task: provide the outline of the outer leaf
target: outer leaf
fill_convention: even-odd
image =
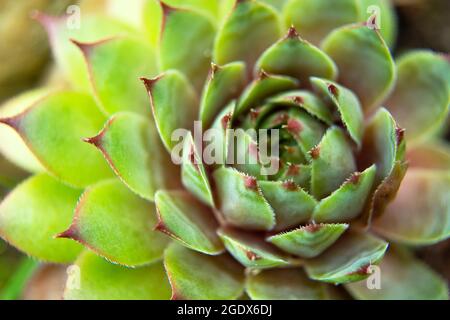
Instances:
[[[223,246],[215,231],[219,228],[211,209],[201,204],[188,193],[183,191],[159,191],[156,195],[156,205],[160,222],[157,227],[158,230],[165,233],[190,248],[205,254],[216,255],[223,252]]]
[[[30,255],[42,260],[60,263],[68,263],[73,261],[82,249],[80,245],[71,240],[54,238],[55,234],[64,230],[69,225],[73,215],[73,210],[82,191],[65,186],[47,175],[42,174],[30,178],[21,184],[4,199],[0,206],[0,233],[2,237],[16,247]]]
[[[319,282],[311,281],[302,270],[296,269],[274,269],[272,270],[264,270],[254,275],[250,274],[247,279],[246,290],[252,300],[322,300],[326,298],[325,286]]]
[[[83,17],[83,22],[78,26],[72,22],[74,17],[70,16],[60,17],[62,18],[47,16],[40,13],[36,17],[45,28],[48,34],[52,49],[54,55],[58,64],[72,84],[78,89],[89,90],[89,79],[82,53],[78,49],[70,40],[75,40],[79,42],[92,42],[114,36],[132,34],[132,29],[118,21],[105,16],[100,15]]]
[[[64,299],[69,300],[143,300],[168,299],[170,296],[170,288],[168,280],[161,263],[157,262],[148,266],[132,269],[110,263],[86,250],[77,260],[75,266],[79,268],[79,273],[75,268],[69,275],[64,295]]]
[[[94,135],[98,131],[105,119],[98,109],[94,101],[87,95],[71,92],[60,92],[49,96],[37,103],[26,111],[11,118],[0,119],[4,123],[15,129],[40,161],[51,173],[69,184],[79,187],[83,187],[101,179],[111,176],[111,172],[100,155],[82,141],[83,137]]]
[[[202,87],[204,82],[210,65],[215,31],[214,25],[207,16],[188,9],[178,9],[168,6],[161,2],[164,14],[162,32],[160,42],[160,57],[161,67],[163,70],[176,69],[184,73],[199,91]]]
[[[241,96],[237,104],[235,116],[247,111],[253,107],[257,107],[259,103],[263,102],[264,99],[287,90],[292,90],[298,87],[298,81],[294,78],[283,76],[269,75],[262,71],[259,77],[250,84]]]
[[[388,0],[359,0],[360,4],[360,21],[369,21],[369,19],[374,18],[374,14],[378,14],[377,18],[379,22],[380,32],[386,42],[391,48],[394,46],[397,34],[397,18],[395,10],[393,7],[394,3]],[[371,10],[371,6],[376,6],[379,12]]]
[[[316,200],[292,181],[261,181],[258,183],[264,196],[275,211],[276,219],[276,230],[283,230],[292,227],[294,227],[309,220],[311,217],[317,202]]]
[[[136,196],[117,180],[109,180],[97,184],[91,187],[82,195],[75,211],[75,216],[71,226],[68,230],[59,235],[60,238],[71,238],[83,244],[101,256],[112,262],[128,266],[137,266],[150,263],[160,259],[168,241],[166,237],[152,230],[156,223],[156,217],[154,205]]]
[[[439,126],[445,118],[448,113],[448,109],[450,98],[450,63],[443,57],[431,52],[423,51],[416,51],[403,56],[398,62],[398,79],[397,84],[393,93],[386,103],[387,106],[395,118],[406,131],[408,141],[413,141],[429,133]]]
[[[5,267],[15,269],[14,271],[7,280],[4,287],[2,285],[0,288],[0,300],[17,300],[23,298],[23,292],[36,271],[41,263],[29,257],[23,257],[21,261],[17,265],[13,265],[9,264]],[[3,263],[10,261],[1,261]]]
[[[290,76],[298,79],[303,86],[307,86],[309,82],[309,78],[312,76],[330,79],[335,79],[337,75],[337,68],[333,61],[324,53],[320,49],[301,39],[294,27],[291,27],[284,39],[281,40],[265,51],[259,59],[255,67],[255,71],[264,70],[271,73]]]
[[[260,269],[278,267],[289,265],[289,262],[283,253],[257,237],[248,233],[230,229],[220,229],[218,233],[229,253],[244,266],[250,268],[255,268]]]
[[[369,276],[368,271],[369,266],[378,262],[383,256],[388,247],[387,243],[379,239],[369,235],[355,232],[348,232],[336,242],[332,250],[329,250],[319,257],[307,263],[306,270],[310,278],[321,281],[335,283],[335,284],[352,282],[361,280]]]
[[[365,112],[377,106],[390,92],[393,87],[395,79],[395,66],[388,48],[381,36],[377,30],[373,30],[364,25],[354,25],[343,27],[332,32],[324,41],[322,45],[325,52],[334,60],[338,67],[339,71],[339,83],[353,91],[358,96]]]
[[[217,35],[214,50],[214,61],[219,64],[224,64],[235,61],[242,61],[246,63],[248,69],[247,70],[251,72],[256,61],[263,51],[275,42],[280,36],[280,28],[277,13],[270,7],[255,1],[244,0],[237,2],[234,8]]]
[[[356,0],[351,0],[329,1],[325,0],[289,0],[284,9],[284,20],[287,27],[294,25],[297,29],[302,37],[318,46],[322,40],[328,33],[341,26],[358,21],[359,12]]]
[[[373,165],[362,173],[354,173],[341,187],[319,203],[315,209],[313,216],[314,222],[326,222],[324,223],[350,221],[362,213],[366,200],[371,192],[376,172],[376,166]]]
[[[183,149],[182,178],[183,185],[194,195],[200,200],[212,207],[214,206],[214,201],[211,187],[205,167],[202,161],[202,155],[198,150],[196,144],[193,140],[191,132],[185,138]]]
[[[141,76],[154,77],[158,72],[156,56],[152,48],[146,43],[140,39],[120,37],[89,44],[76,42],[76,43],[82,51],[85,57],[90,75],[92,90],[100,105],[107,113],[112,114],[119,111],[133,111],[145,114],[148,114],[147,103],[147,97],[139,80]]]
[[[448,300],[448,289],[444,280],[427,266],[418,260],[410,253],[403,249],[392,247],[388,252],[379,265],[381,274],[380,281],[381,288],[376,290],[369,290],[365,281],[349,284],[345,286],[356,299],[377,300],[428,300],[439,299]]]
[[[430,244],[438,242],[447,238],[450,236],[450,173],[441,171],[413,169],[407,173],[404,180],[399,189],[396,199],[387,207],[384,215],[374,222],[374,228],[381,234],[391,239],[410,244]]]
[[[327,100],[331,100],[333,105],[336,107],[339,112],[342,121],[350,135],[357,145],[361,147],[361,141],[364,130],[364,118],[360,103],[357,97],[349,90],[333,82],[318,78],[311,78],[312,87]]]
[[[194,121],[197,117],[198,113],[198,101],[194,90],[185,76],[177,71],[171,70],[153,79],[142,79],[147,88],[150,98],[153,113],[156,124],[162,140],[168,151],[172,150],[176,143],[175,141],[172,141],[172,133],[178,129],[189,129],[193,127]]]
[[[312,158],[312,181],[311,186],[313,195],[318,199],[322,199],[338,188],[352,173],[356,171],[356,167],[351,148],[342,130],[336,127],[332,127],[326,133],[318,147],[311,152]]]
[[[349,225],[347,224],[311,224],[295,230],[269,237],[267,240],[284,251],[301,257],[310,258],[316,257],[322,253],[336,242],[339,238],[347,229]]]
[[[178,171],[171,161],[159,138],[155,125],[149,120],[136,114],[130,113],[118,113],[109,119],[102,131],[96,136],[92,138],[86,139],[86,141],[93,144],[102,152],[109,164],[116,174],[132,191],[145,198],[152,201],[154,198],[154,193],[159,189],[174,186],[174,181],[178,181]]]
[[[246,70],[245,65],[241,62],[235,62],[222,66],[212,65],[209,78],[203,91],[200,109],[200,119],[205,128],[209,126],[216,116],[230,101],[238,97],[245,85],[246,81]]]
[[[236,299],[242,295],[244,287],[243,269],[234,261],[225,255],[214,257],[200,254],[173,243],[166,251],[164,263],[172,288],[172,300],[191,300],[202,299],[213,300]]]
[[[41,172],[45,170],[35,156],[29,149],[14,129],[0,122],[0,139],[2,142],[0,145],[0,152],[10,161],[20,167],[30,172]],[[16,115],[22,112],[50,93],[50,89],[36,89],[24,92],[9,100],[0,106],[0,118],[11,117]]]
[[[232,225],[246,229],[259,230],[271,230],[275,225],[275,216],[273,210],[264,198],[258,186],[256,179],[239,172],[235,169],[222,167],[214,172],[213,176],[215,180],[220,210],[224,216],[226,221]]]
[[[427,142],[426,144],[418,145],[413,148],[408,150],[406,157],[411,168],[422,168],[440,170],[450,170],[450,146],[444,142],[436,142],[431,143]]]

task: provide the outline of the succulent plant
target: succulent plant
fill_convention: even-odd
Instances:
[[[111,16],[83,16],[80,29],[67,28],[68,17],[38,16],[49,35],[55,59],[72,86],[64,89],[40,88],[13,99],[0,109],[1,151],[12,162],[34,174],[20,184],[0,204],[0,236],[18,249],[43,262],[72,264],[63,298],[76,299],[237,299],[247,296],[253,299],[340,299],[346,290],[356,299],[447,299],[448,288],[441,276],[415,257],[411,247],[434,244],[450,236],[450,153],[446,145],[426,140],[448,115],[450,91],[450,64],[444,55],[423,50],[409,52],[394,62],[389,46],[395,43],[395,18],[387,1],[329,0],[256,1],[251,0],[141,1],[143,16],[133,27]],[[366,279],[376,273],[379,264],[381,287],[371,290]],[[372,16],[365,10],[371,5],[379,5],[380,11]],[[199,124],[206,133],[199,137],[194,124]],[[375,27],[381,12],[381,31]]]

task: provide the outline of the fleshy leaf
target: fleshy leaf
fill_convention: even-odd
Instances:
[[[248,275],[246,283],[246,292],[248,293],[252,300],[323,300],[327,297],[324,284],[310,280],[304,272],[300,269],[290,269],[282,269],[264,270],[256,274],[252,274]]]
[[[41,172],[45,171],[42,165],[14,129],[9,126],[5,125],[0,122],[0,152],[10,161],[20,167],[30,172]],[[43,89],[36,89],[22,93],[13,98],[10,99],[0,106],[0,118],[12,117],[22,112],[49,94],[51,90],[45,88]]]
[[[178,177],[178,171],[176,167],[171,165],[172,163],[159,138],[155,125],[149,120],[137,114],[123,112],[116,114],[110,118],[101,132],[95,137],[86,139],[86,141],[94,145],[102,152],[109,164],[116,174],[131,190],[144,198],[152,201],[154,198],[154,193],[159,189],[174,186],[174,182]]]
[[[283,181],[288,180],[295,182],[299,186],[308,190],[310,189],[311,173],[311,166],[307,165],[288,164],[282,168],[280,172],[280,176],[279,180]]]
[[[374,221],[373,226],[377,232],[386,237],[395,241],[418,245],[435,243],[450,237],[450,173],[441,171],[413,169],[406,174],[395,199],[386,209],[384,215]]]
[[[155,121],[162,140],[169,151],[177,144],[171,138],[175,130],[180,129],[186,129],[190,130],[193,126],[198,114],[198,103],[196,93],[186,77],[181,73],[175,70],[170,70],[153,79],[142,79],[147,88]]]
[[[17,131],[43,165],[53,174],[65,182],[78,187],[82,187],[111,176],[111,171],[99,153],[82,141],[83,137],[94,135],[101,127],[105,119],[90,96],[79,93],[69,92],[59,92],[46,97],[24,112],[13,117],[0,119],[4,123],[9,125]]]
[[[69,226],[73,216],[73,212],[82,190],[73,189],[60,183],[47,175],[41,174],[30,178],[21,184],[4,199],[0,206],[0,233],[3,238],[22,251],[41,260],[60,263],[71,263],[82,250],[82,246],[71,240],[54,238],[55,234],[62,231]]]
[[[433,142],[427,142],[426,144],[418,145],[408,150],[406,157],[411,168],[422,168],[440,170],[450,170],[450,147],[448,144],[441,142],[435,141]]]
[[[265,198],[274,210],[276,217],[276,223],[275,230],[283,230],[288,228],[297,226],[309,220],[317,204],[316,200],[292,181],[260,181],[258,184]]]
[[[153,204],[142,199],[130,191],[119,180],[107,180],[94,185],[87,189],[82,196],[77,206],[72,224],[68,229],[57,237],[73,239],[83,244],[94,252],[112,262],[128,266],[137,266],[147,264],[160,259],[168,242],[168,238],[152,229],[157,223],[155,208]]]
[[[235,62],[222,66],[212,65],[209,78],[203,91],[200,109],[200,119],[205,128],[209,126],[220,111],[232,100],[238,97],[246,83],[246,66],[241,62]]]
[[[198,150],[196,144],[193,140],[191,132],[185,138],[183,147],[182,180],[184,186],[194,195],[200,200],[211,207],[214,206],[214,201],[211,187],[204,164],[202,162],[202,155]]]
[[[230,229],[220,229],[218,233],[229,253],[245,267],[260,269],[278,267],[289,265],[289,262],[283,253],[277,251],[276,248],[265,242],[260,238],[252,235],[248,233]]]
[[[302,37],[316,45],[320,44],[323,38],[329,33],[338,27],[357,21],[359,13],[357,1],[353,0],[327,1],[329,0],[290,0],[284,8],[284,20],[287,27],[294,25]]]
[[[275,225],[275,216],[272,209],[263,196],[259,188],[256,178],[241,173],[234,169],[223,167],[216,170],[213,174],[215,180],[217,191],[219,207],[227,222],[234,226],[254,230],[271,230]]]
[[[251,72],[256,61],[262,53],[262,52],[279,39],[281,33],[279,21],[277,13],[273,8],[255,1],[244,0],[242,1],[237,1],[233,10],[218,33],[215,44],[214,51],[214,61],[219,64],[224,64],[236,61],[242,61],[246,63],[248,72]]]
[[[336,242],[339,238],[348,228],[348,224],[311,224],[295,230],[269,237],[267,240],[284,251],[305,258],[315,258]]]
[[[205,206],[199,202],[188,193],[183,191],[159,191],[156,195],[156,205],[160,222],[157,226],[157,230],[167,234],[189,248],[206,254],[215,255],[223,252],[223,246],[215,231],[218,229],[218,224],[211,209]]]
[[[49,16],[39,13],[35,17],[45,28],[48,34],[53,53],[59,66],[66,76],[77,89],[89,90],[89,77],[82,54],[76,46],[70,40],[75,40],[81,42],[92,42],[114,36],[123,35],[128,35],[133,33],[132,29],[128,26],[117,20],[102,15],[88,16],[82,18],[82,22],[77,26],[74,22],[72,16],[56,17]]]
[[[367,234],[355,232],[346,232],[333,246],[331,250],[328,250],[319,257],[307,262],[306,270],[310,278],[315,280],[333,283],[337,284],[353,282],[365,279],[369,276],[368,271],[369,266],[378,263],[383,256],[388,247],[388,243]]]
[[[345,286],[355,298],[367,300],[448,300],[448,288],[445,282],[442,278],[426,265],[414,257],[413,254],[401,248],[391,247],[381,262],[379,266],[381,274],[380,279],[380,288],[369,290],[366,281],[348,284]]]
[[[290,106],[299,107],[305,110],[310,114],[316,117],[329,125],[331,125],[333,121],[333,115],[330,109],[324,102],[309,91],[297,90],[299,91],[291,91],[283,93],[268,100],[271,103]]]
[[[312,194],[318,199],[322,199],[338,188],[350,175],[356,171],[356,166],[351,147],[343,131],[336,127],[331,127],[327,132],[318,146],[310,152],[312,159],[312,180],[311,184]]]
[[[227,140],[230,144],[227,157],[227,163],[232,163],[234,168],[243,173],[255,177],[259,180],[265,179],[264,172],[264,167],[261,165],[259,149],[257,141],[257,135],[256,131],[252,131],[252,134],[248,131],[237,129],[236,130],[227,132]],[[232,147],[234,147],[234,153],[232,153]]]
[[[163,24],[161,32],[161,37],[159,46],[160,50],[159,55],[162,70],[176,69],[184,73],[198,91],[200,91],[204,83],[210,65],[215,31],[215,28],[210,18],[202,14],[192,10],[186,9],[178,9],[167,5],[161,2],[163,13]]]
[[[361,141],[364,130],[364,118],[360,103],[357,97],[349,90],[333,82],[318,78],[312,78],[311,81],[312,85],[316,91],[334,104],[339,112],[342,122],[352,138],[358,146],[361,146]]]
[[[393,87],[395,80],[395,65],[389,50],[386,44],[377,30],[373,30],[365,25],[352,25],[343,27],[332,32],[324,41],[322,45],[324,51],[336,62],[339,72],[339,83],[354,92],[359,98],[365,112],[376,106],[387,97]]]
[[[218,256],[210,256],[192,251],[174,243],[166,250],[164,263],[172,288],[172,300],[196,300],[200,299],[209,300],[215,300],[236,299],[242,295],[244,288],[244,276],[242,267],[240,266],[228,256],[224,255]]]
[[[75,265],[69,268],[69,274],[64,295],[64,299],[69,300],[153,300],[166,299],[170,298],[170,285],[161,262],[157,262],[148,266],[137,268],[129,268],[122,266],[112,264],[91,252],[85,251],[77,260]]]
[[[119,37],[101,41],[94,43],[84,43],[76,42],[76,44],[84,54],[88,67],[92,89],[93,92],[103,110],[110,114],[113,114],[119,111],[132,111],[144,114],[149,114],[146,92],[142,89],[142,86],[138,78],[143,76],[150,77],[154,77],[158,72],[156,56],[151,46],[139,39],[132,38]]]
[[[294,27],[291,27],[284,39],[281,40],[265,51],[256,63],[255,70],[257,72],[262,69],[270,73],[290,76],[299,80],[301,85],[306,86],[309,84],[309,78],[312,76],[330,79],[335,79],[337,76],[337,69],[335,64],[326,54],[316,47],[301,39]]]
[[[275,94],[283,92],[283,91],[292,90],[298,87],[298,81],[293,78],[284,76],[270,75],[264,72],[266,71],[261,71],[260,76],[256,79],[249,85],[240,98],[237,105],[236,110],[235,116],[237,116],[255,107],[265,99]]]
[[[323,223],[350,221],[362,213],[367,199],[371,192],[376,172],[376,166],[374,165],[360,173],[358,172],[353,174],[343,185],[329,196],[321,201],[316,208],[313,215],[313,220],[316,222],[325,222]]]
[[[412,141],[418,139],[431,132],[441,124],[448,114],[450,97],[450,63],[443,57],[428,51],[414,51],[404,56],[397,62],[398,74],[398,80],[394,92],[385,104],[402,127],[406,128],[406,133],[408,141]]]

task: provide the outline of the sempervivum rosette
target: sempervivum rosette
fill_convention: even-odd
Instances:
[[[449,238],[449,153],[441,146],[420,144],[448,114],[450,65],[444,56],[426,51],[415,51],[404,56],[395,64],[386,41],[392,43],[394,35],[392,13],[386,1],[339,1],[295,0],[276,2],[242,1],[159,2],[145,0],[144,18],[132,27],[103,16],[87,17],[79,31],[67,30],[64,18],[40,17],[49,32],[57,61],[73,84],[73,89],[58,92],[36,91],[10,102],[3,112],[1,133],[9,143],[1,150],[11,159],[37,174],[15,188],[0,206],[0,233],[14,246],[43,261],[75,263],[76,271],[68,279],[65,298],[154,298],[195,299],[239,299],[246,293],[251,299],[338,299],[345,289],[356,298],[447,298],[447,286],[440,276],[419,261],[402,244],[423,246]],[[365,279],[377,270],[381,271],[381,290],[369,290]],[[363,22],[370,5],[378,5],[375,15]],[[376,28],[380,13],[385,19],[380,31]],[[406,141],[414,147],[406,152]],[[138,78],[144,82],[148,96]]]

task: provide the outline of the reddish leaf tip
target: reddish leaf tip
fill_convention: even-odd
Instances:
[[[169,5],[163,1],[159,0],[159,2],[163,12],[163,15],[166,16],[170,14],[172,12],[176,10],[177,9]]]
[[[403,142],[405,133],[405,129],[403,128],[401,128],[397,127],[396,130],[397,145],[399,145]]]
[[[163,74],[160,75],[154,78],[148,79],[150,78],[141,77],[140,79],[144,84],[148,92],[152,92],[150,91],[152,90],[154,85],[165,75]]]
[[[299,187],[295,184],[296,183],[290,180],[286,181],[282,183],[283,188],[289,191],[294,191],[298,190]]]
[[[361,177],[361,173],[360,172],[356,172],[352,174],[349,179],[348,182],[352,184],[357,185],[359,182]]]
[[[299,37],[299,35],[294,25],[290,25],[292,26],[288,29],[288,31],[286,35],[286,39],[298,39]]]
[[[101,132],[101,133],[93,137],[85,138],[84,138],[81,140],[87,143],[91,144],[99,148],[101,147],[101,141],[104,134],[104,131]]]
[[[257,79],[259,81],[261,81],[269,77],[270,76],[265,70],[261,69],[259,72]]]
[[[223,117],[221,121],[222,125],[222,126],[224,130],[228,128],[229,125],[232,118],[232,115],[233,114],[229,113],[227,114]]]
[[[300,96],[296,96],[292,97],[292,102],[296,103],[294,104],[298,104],[300,105],[304,104],[304,98]]]
[[[0,123],[2,123],[16,130],[18,130],[20,123],[20,115],[18,115],[16,116],[10,117],[0,118]]]
[[[77,231],[74,227],[75,226],[71,226],[69,229],[63,232],[56,235],[55,236],[54,238],[61,239],[69,239],[78,240],[79,238]]]
[[[290,118],[287,122],[286,129],[292,134],[296,136],[301,132],[303,128],[301,123],[298,120]]]
[[[244,176],[244,186],[248,189],[255,191],[256,191],[258,187],[256,178],[249,176]]]
[[[320,146],[317,146],[313,148],[309,151],[310,156],[314,159],[314,160],[319,158],[320,156]]]
[[[256,261],[261,259],[261,257],[255,253],[251,251],[246,251],[246,255],[249,260],[252,261]]]
[[[260,113],[260,111],[253,108],[250,111],[250,117],[252,121],[255,121],[258,117]]]
[[[295,176],[299,174],[300,170],[300,166],[295,164],[291,164],[291,166],[290,164],[287,171],[287,175],[291,176]]]
[[[339,89],[333,84],[329,84],[328,86],[328,90],[334,97],[338,97],[339,93]]]
[[[311,224],[304,226],[302,229],[310,233],[314,233],[318,231],[322,228],[322,225],[318,224]]]

